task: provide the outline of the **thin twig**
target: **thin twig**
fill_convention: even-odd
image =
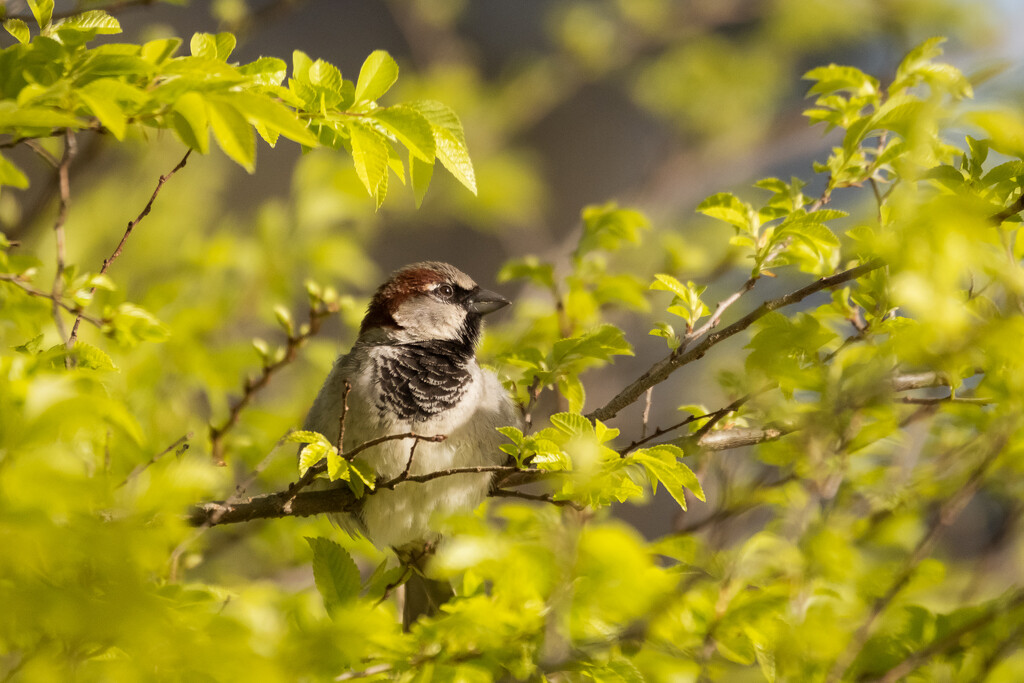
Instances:
[[[175,455],[179,456],[189,448],[188,442],[192,437],[194,433],[190,432],[179,438],[169,446],[162,451],[154,455],[149,461],[138,465],[128,474],[126,478],[117,485],[115,489],[123,487],[135,478],[165,455],[175,450]]]
[[[876,258],[857,266],[818,280],[800,289],[780,297],[766,301],[753,311],[734,323],[722,329],[708,333],[701,342],[681,353],[682,346],[654,365],[600,408],[588,414],[588,419],[608,420],[615,416],[623,409],[637,400],[650,387],[664,381],[679,368],[703,357],[710,348],[751,326],[755,322],[774,310],[799,302],[815,293],[837,286],[858,278],[883,266],[885,262]]]
[[[58,168],[58,183],[60,200],[58,214],[53,227],[56,245],[56,269],[51,291],[52,297],[52,311],[58,333],[62,340],[66,335],[64,323],[60,313],[61,308],[58,302],[63,292],[63,278],[66,265],[66,238],[64,229],[70,205],[70,195],[69,168],[77,150],[76,139],[72,130],[68,128],[65,132],[64,150]],[[64,361],[69,367],[73,362],[69,355]]]
[[[45,292],[34,288],[24,282],[20,276],[14,274],[4,273],[0,273],[0,281],[8,282],[16,286],[29,295],[50,300],[68,312],[75,315],[80,315],[84,321],[96,326],[102,328],[105,323],[103,320],[87,315],[83,311],[81,307],[75,304],[71,304],[62,299],[55,298],[52,293]]]
[[[362,504],[347,487],[333,487],[325,490],[309,491],[293,494],[288,490],[236,500],[216,501],[199,504],[192,508],[188,516],[191,525],[205,528],[220,525],[251,521],[257,519],[310,516],[315,514],[352,512]],[[513,466],[482,466],[474,467],[453,468],[424,474],[399,477],[377,485],[365,493],[364,497],[385,489],[392,489],[399,484],[409,482],[423,482],[438,478],[466,474],[524,471]]]
[[[942,505],[927,531],[905,562],[901,571],[885,593],[874,601],[866,619],[861,623],[844,652],[838,657],[826,679],[831,682],[845,679],[869,637],[876,621],[909,582],[919,565],[931,551],[942,529],[952,524],[975,494],[988,470],[1002,450],[1007,437],[1001,436],[993,441],[987,454],[973,470],[965,483],[949,498]]]
[[[348,399],[351,388],[351,382],[346,378],[343,383],[342,398],[342,404],[339,416],[339,431],[336,443],[336,449],[340,455],[347,455],[347,459],[351,460],[353,456],[345,454],[343,448],[346,424],[346,419],[348,411]]]
[[[104,260],[99,273],[100,275],[104,275],[115,259],[119,257],[122,252],[126,242],[133,230],[151,211],[155,201],[163,186],[171,177],[185,166],[192,151],[190,147],[175,167],[169,172],[159,177],[157,184],[146,205],[134,220],[130,221],[121,239],[110,257]],[[82,316],[78,315],[75,319],[70,336],[67,341],[68,348],[73,347],[77,339],[77,335]],[[90,289],[90,296],[95,293],[96,287]]]
[[[212,459],[219,465],[223,465],[224,438],[238,422],[243,411],[253,399],[257,393],[267,385],[274,374],[295,360],[301,347],[312,337],[318,333],[325,318],[339,310],[337,304],[324,304],[310,307],[309,314],[309,321],[306,329],[298,334],[290,333],[286,340],[286,349],[279,361],[263,365],[260,375],[256,378],[247,378],[243,383],[243,395],[231,405],[228,417],[219,426],[209,425],[209,435]]]
[[[895,683],[903,679],[933,657],[947,651],[958,644],[964,636],[987,625],[996,619],[1006,615],[1024,604],[1024,590],[1017,590],[1008,602],[999,602],[981,614],[914,653],[878,678],[872,683]],[[1010,638],[1003,642],[993,653],[995,660],[1004,653],[1006,647],[1019,643],[1019,639],[1024,632],[1024,623],[1020,623],[1013,631]]]
[[[561,499],[554,499],[551,494],[534,494],[520,491],[505,489],[494,489],[490,491],[489,495],[495,497],[518,498],[529,500],[545,502],[553,505],[560,506],[571,507],[577,510],[583,510],[585,507],[571,500]]]
[[[646,437],[652,403],[653,387],[647,389],[645,396],[645,402],[642,416],[641,435],[641,439]]]
[[[739,290],[717,304],[715,309],[708,321],[702,326],[685,335],[683,341],[684,345],[689,342],[702,336],[717,326],[726,310],[754,287],[759,279],[759,277],[750,277]]]

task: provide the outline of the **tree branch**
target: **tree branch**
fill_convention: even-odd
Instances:
[[[885,265],[882,260],[876,258],[855,267],[821,279],[786,295],[762,303],[759,307],[736,322],[716,332],[711,332],[698,344],[687,350],[680,347],[658,362],[604,405],[588,414],[588,419],[608,420],[616,416],[621,410],[635,402],[650,387],[664,381],[679,368],[703,357],[710,348],[749,327],[755,322],[772,311],[801,301],[811,295],[858,278]]]
[[[931,551],[942,529],[953,523],[979,488],[983,478],[1000,453],[1006,441],[1005,435],[995,438],[984,458],[974,468],[964,485],[942,504],[926,532],[904,564],[896,578],[885,593],[874,601],[867,617],[854,634],[845,651],[838,657],[827,678],[829,682],[845,679],[868,639],[876,621],[908,583],[919,565]]]
[[[1024,590],[1017,590],[1007,602],[1000,602],[976,617],[914,653],[878,678],[873,683],[895,683],[903,679],[934,656],[947,651],[958,644],[962,637],[987,625],[996,619],[1024,605]],[[1016,643],[1024,631],[1024,624],[1020,624],[1013,632],[1014,639],[1004,642],[993,654],[997,657],[1003,652],[1005,647]]]
[[[354,512],[362,503],[347,487],[335,487],[326,490],[292,493],[292,486],[288,490],[252,497],[237,501],[218,501],[203,503],[193,507],[188,516],[189,524],[206,527],[252,521],[258,519],[304,516],[327,513],[337,513]],[[512,466],[479,466],[447,469],[418,475],[402,475],[376,485],[372,491],[367,491],[365,495],[372,495],[377,491],[394,488],[402,483],[423,482],[443,477],[467,474],[528,471]],[[427,437],[420,440],[437,440]]]
[[[56,266],[54,278],[51,290],[52,312],[58,333],[62,339],[66,337],[64,324],[60,312],[61,307],[58,302],[63,292],[63,277],[65,269],[66,243],[64,226],[66,221],[70,205],[69,168],[77,150],[76,140],[73,131],[65,129],[65,137],[64,150],[58,166],[59,207],[58,214],[53,227],[56,245]],[[70,356],[64,360],[68,365],[72,362]]]
[[[179,163],[168,173],[160,176],[156,186],[148,202],[136,218],[128,223],[126,230],[111,256],[104,261],[99,272],[100,275],[104,275],[114,260],[120,256],[127,240],[133,230],[151,211],[155,201],[165,183],[176,173],[185,166],[192,150],[189,148]],[[67,341],[68,348],[73,347],[77,339],[77,334],[82,317],[79,313],[74,322],[71,333]],[[90,291],[90,295],[95,293],[96,288],[94,286]]]
[[[61,298],[55,298],[53,294],[36,289],[25,283],[21,276],[15,274],[5,273],[0,273],[0,281],[4,282],[8,282],[16,286],[29,295],[46,299],[53,302],[68,312],[75,315],[80,315],[83,320],[91,324],[101,328],[104,324],[103,320],[87,315],[83,312],[82,308],[76,305],[70,304]]]
[[[219,426],[209,425],[209,436],[212,457],[219,466],[224,464],[223,454],[224,448],[223,439],[238,422],[242,412],[249,404],[257,393],[267,385],[274,374],[295,360],[299,350],[309,339],[319,333],[323,320],[339,310],[338,304],[331,303],[311,306],[309,312],[309,323],[305,330],[298,334],[290,333],[287,338],[285,352],[282,358],[275,362],[263,365],[260,375],[256,379],[248,378],[243,382],[243,395],[231,405],[228,417]]]

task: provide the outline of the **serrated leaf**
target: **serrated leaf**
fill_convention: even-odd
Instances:
[[[387,92],[397,79],[399,70],[396,62],[386,51],[376,50],[367,57],[361,68],[355,88],[355,101],[373,101],[378,99]]]
[[[752,212],[752,207],[738,199],[735,195],[728,193],[717,193],[707,198],[698,205],[697,212],[725,222],[746,233],[751,233],[753,229],[751,216]]]
[[[312,565],[315,583],[329,611],[353,601],[358,595],[360,587],[360,574],[358,568],[348,552],[337,543],[328,539],[316,537],[305,537],[313,553]]]
[[[300,449],[299,458],[299,472],[300,476],[304,476],[308,469],[323,460],[330,448],[323,443],[314,441],[306,444]]]
[[[11,19],[4,21],[4,27],[7,32],[21,43],[24,44],[29,42],[31,38],[30,30],[26,22],[20,19]]]
[[[309,65],[306,75],[309,85],[318,86],[327,90],[340,94],[343,79],[340,71],[337,67],[322,59],[318,59]]]
[[[40,28],[41,29],[46,28],[51,22],[54,5],[53,0],[28,0],[29,7]]]
[[[321,434],[317,432],[309,430],[297,430],[288,434],[285,438],[285,442],[298,443],[312,443],[316,442],[331,446],[330,442]]]
[[[223,101],[207,100],[207,109],[210,119],[210,125],[219,146],[229,157],[244,168],[250,173],[254,172],[255,166],[255,133],[244,117],[235,107]]]
[[[53,24],[52,29],[56,30],[67,29],[76,29],[86,31],[93,31],[98,34],[110,35],[121,33],[121,27],[117,19],[111,16],[102,10],[91,10],[59,20]]]
[[[579,413],[563,412],[554,414],[550,418],[551,424],[561,431],[570,436],[594,432],[593,424],[585,417]]]
[[[76,341],[75,345],[68,351],[68,355],[73,356],[77,361],[78,367],[87,369],[111,371],[118,371],[117,367],[107,353],[97,347],[91,345],[80,341]]]
[[[237,42],[236,37],[232,34],[228,32],[222,32],[213,36],[216,52],[216,58],[221,61],[226,61],[234,50]]]
[[[477,193],[475,174],[471,160],[469,156],[462,125],[457,116],[448,106],[436,101],[420,101],[406,104],[422,114],[430,124],[434,135],[436,156],[450,173],[462,184],[474,194]]]
[[[435,156],[435,145],[433,133],[430,124],[423,115],[414,109],[403,105],[375,109],[369,116],[379,123],[389,132],[395,136],[400,143],[406,147],[413,156],[426,163],[433,164]]]

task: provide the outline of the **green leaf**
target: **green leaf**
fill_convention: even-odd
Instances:
[[[217,58],[217,45],[215,37],[208,33],[196,32],[192,37],[190,41],[190,52],[192,56],[213,60]]]
[[[531,255],[518,259],[510,259],[501,269],[496,276],[497,282],[506,282],[519,279],[524,279],[550,290],[554,290],[555,286],[553,265],[549,263],[543,263],[535,256]]]
[[[145,60],[155,65],[160,65],[173,56],[174,52],[179,48],[183,41],[179,38],[175,37],[173,38],[168,38],[152,40],[142,45],[140,55]]]
[[[172,107],[172,124],[180,139],[188,146],[205,155],[209,149],[209,117],[206,102],[201,94],[194,92],[187,92],[176,100]]]
[[[583,221],[583,232],[574,255],[577,260],[597,249],[612,251],[619,249],[623,243],[639,244],[642,232],[650,228],[650,223],[644,214],[634,209],[620,208],[616,202],[609,202],[603,205],[594,205],[585,207],[581,214]]]
[[[477,193],[475,174],[468,152],[462,125],[457,116],[448,106],[436,101],[419,101],[406,104],[421,114],[430,122],[434,136],[436,155],[443,165],[459,182],[473,193]]]
[[[127,118],[118,101],[112,96],[111,88],[106,85],[110,79],[99,79],[89,83],[75,91],[77,95],[87,106],[104,127],[108,129],[117,140],[123,140],[127,129]]]
[[[397,79],[399,70],[396,62],[386,51],[376,50],[367,57],[361,68],[355,88],[355,98],[357,102],[377,100],[388,91]]]
[[[414,109],[403,105],[375,109],[369,116],[379,123],[401,143],[409,150],[410,154],[422,161],[432,165],[435,157],[435,143],[431,126],[424,116]]]
[[[254,172],[255,166],[255,136],[253,130],[244,117],[234,106],[223,101],[208,100],[207,105],[211,127],[218,144],[227,155],[250,173]]]
[[[570,412],[579,412],[583,410],[586,394],[584,386],[576,375],[568,375],[561,378],[558,382],[558,387],[559,391],[566,399],[568,403],[568,408]]]
[[[425,162],[416,157],[410,152],[409,166],[410,180],[414,193],[415,201],[417,208],[421,206],[433,175],[434,164]]]
[[[53,0],[28,0],[28,5],[40,28],[44,30],[51,22],[54,5]]]
[[[319,59],[310,64],[306,73],[307,80],[310,85],[317,86],[333,92],[340,93],[343,80],[340,70],[335,66],[321,59]]]
[[[551,424],[569,436],[584,434],[594,432],[593,424],[585,417],[579,413],[565,412],[553,414],[550,418]]]
[[[233,34],[226,32],[222,32],[214,35],[214,41],[216,52],[216,57],[218,60],[225,61],[229,58],[235,47],[237,42]]]
[[[387,177],[389,152],[386,139],[378,132],[371,127],[358,121],[351,121],[348,126],[352,148],[352,156],[357,174],[364,186],[372,197],[378,198],[382,184]],[[384,189],[386,193],[386,184]]]
[[[7,32],[21,43],[24,44],[29,42],[31,37],[29,28],[26,22],[20,19],[11,19],[4,21],[3,25]]]
[[[102,10],[91,10],[62,19],[53,24],[52,30],[73,29],[94,32],[98,34],[108,35],[121,33],[121,27],[117,19],[111,16]]]
[[[27,188],[29,184],[28,178],[15,164],[5,157],[0,156],[0,186],[6,185],[21,189]]]
[[[312,441],[312,442],[304,444],[299,453],[299,470],[300,476],[304,476],[309,468],[322,461],[331,449],[332,450],[330,446],[318,441]]]
[[[285,442],[298,443],[321,443],[330,446],[330,442],[321,434],[317,432],[309,430],[297,430],[288,434],[285,439]]]
[[[26,106],[20,107],[14,102],[9,100],[0,102],[0,130],[17,135],[22,132],[21,129],[76,128],[84,127],[85,123],[73,115],[60,110],[41,107]]]
[[[69,356],[73,356],[77,361],[77,367],[96,370],[117,371],[117,367],[107,353],[96,347],[81,341],[76,341],[74,347],[67,352]]]
[[[697,212],[730,224],[745,233],[752,234],[754,229],[752,222],[753,209],[750,205],[740,200],[734,195],[730,193],[717,193],[707,198],[696,207]]]
[[[629,459],[643,465],[651,477],[652,485],[656,491],[657,483],[661,482],[683,510],[687,509],[683,488],[689,490],[701,501],[705,501],[705,495],[697,477],[688,466],[678,461],[685,454],[679,447],[669,444],[662,444],[657,446],[639,450],[630,455]]]
[[[315,583],[329,612],[338,607],[353,601],[358,595],[360,587],[360,574],[358,568],[348,552],[337,543],[328,539],[316,537],[305,537],[313,553],[313,570]]]
[[[299,119],[293,111],[268,96],[242,92],[231,92],[223,95],[210,96],[209,100],[220,100],[228,103],[244,116],[253,125],[261,124],[270,130],[275,131],[307,147],[316,147],[319,141],[309,130],[305,122]]]

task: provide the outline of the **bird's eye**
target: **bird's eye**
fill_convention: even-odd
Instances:
[[[445,298],[451,298],[454,294],[454,290],[449,284],[443,284],[438,286],[435,291],[441,296]]]

